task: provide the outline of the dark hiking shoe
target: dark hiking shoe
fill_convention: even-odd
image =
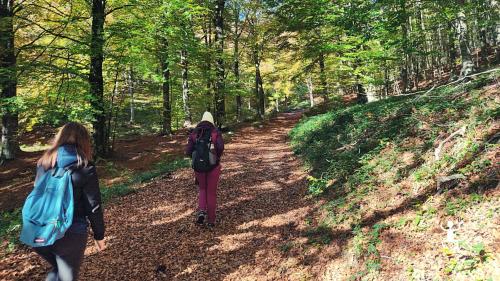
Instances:
[[[213,229],[215,226],[215,224],[213,223],[207,223],[207,227],[210,229]]]
[[[206,215],[206,212],[202,211],[201,210],[198,214],[197,220],[196,223],[202,225],[204,223]]]
[[[167,277],[166,272],[166,266],[162,264],[158,266],[157,266],[156,270],[155,270],[157,274],[161,275],[163,277]]]

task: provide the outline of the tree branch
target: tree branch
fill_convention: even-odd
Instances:
[[[62,34],[62,32],[58,33],[56,33],[52,30],[50,30],[35,22],[27,18],[23,17],[18,17],[36,26],[47,33],[56,37],[61,38],[67,39],[76,43],[89,46],[89,44],[83,41],[67,36]],[[65,30],[65,26],[64,29],[62,30]]]
[[[121,9],[130,7],[134,7],[136,5],[130,4],[126,4],[128,5],[125,5],[117,7],[114,8],[105,13],[105,16],[107,16],[116,11]]]
[[[436,148],[434,153],[435,155],[435,161],[439,160],[441,151],[445,143],[446,143],[451,140],[451,139],[457,135],[462,135],[462,137],[465,133],[466,127],[464,126],[458,130],[453,133],[440,143],[437,148]]]

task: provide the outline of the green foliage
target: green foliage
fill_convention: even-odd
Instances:
[[[378,252],[377,245],[381,243],[380,236],[382,230],[388,227],[388,225],[381,223],[383,224],[376,224],[367,232],[362,230],[359,225],[354,227],[353,230],[354,237],[353,238],[353,250],[356,257],[364,261],[364,269],[360,270],[350,277],[350,280],[358,280],[359,278],[368,274],[373,274],[377,272],[381,269],[380,253]]]
[[[330,227],[325,224],[320,224],[319,226],[310,228],[305,232],[305,234],[308,239],[308,243],[312,244],[313,245],[326,245],[330,243],[333,239],[333,235],[332,230]]]
[[[256,115],[254,54],[259,56],[267,112],[309,107],[309,88],[314,97],[328,97],[330,103],[323,104],[336,109],[342,96],[356,94],[358,85],[377,96],[391,95],[411,90],[409,85],[401,89],[401,77],[404,72],[421,81],[406,81],[415,85],[431,78],[434,82],[444,77],[435,74],[435,61],[447,62],[442,68],[454,69],[461,59],[448,57],[454,52],[443,51],[458,47],[455,25],[458,11],[464,13],[471,30],[487,30],[486,38],[491,42],[498,18],[494,4],[483,1],[469,1],[462,5],[455,1],[379,1],[361,0],[351,1],[299,0],[267,1],[243,0],[226,1],[224,17],[225,48],[222,54],[217,54],[213,26],[208,25],[214,18],[214,3],[210,1],[140,1],[134,0],[108,1],[104,28],[103,107],[92,104],[94,97],[89,93],[90,31],[91,6],[85,1],[70,1],[55,0],[47,4],[26,3],[14,16],[17,66],[0,68],[0,75],[7,80],[17,77],[17,97],[0,97],[1,109],[19,113],[21,131],[31,131],[41,125],[59,126],[68,121],[78,121],[89,125],[96,122],[93,116],[102,111],[111,136],[119,136],[158,133],[162,126],[163,85],[170,85],[169,99],[174,130],[182,127],[189,108],[194,119],[208,108],[213,110],[216,60],[223,59],[224,70],[225,98],[227,121],[236,120],[236,95],[244,99],[243,119]],[[189,95],[184,102],[181,51],[187,52]],[[469,46],[481,46],[484,42],[482,32],[468,34]],[[130,124],[130,104],[136,104],[136,120]],[[325,109],[317,102],[311,114]],[[170,81],[164,81],[163,71],[169,69]],[[237,61],[240,74],[232,73]],[[498,109],[492,109],[489,115],[498,115]],[[434,38],[436,29],[441,40]],[[466,92],[471,85],[460,87]],[[373,144],[366,143],[368,151]]]
[[[322,192],[326,189],[328,184],[328,180],[319,178],[321,179],[319,179],[311,176],[308,177],[309,185],[309,193],[315,196],[322,194]]]
[[[5,246],[8,252],[12,251],[17,243],[18,243],[18,239],[21,228],[22,221],[21,214],[21,209],[19,208],[13,211],[9,212],[4,212],[0,213],[0,238],[2,242],[3,246]]]
[[[466,271],[471,272],[478,268],[479,265],[487,261],[489,255],[484,243],[480,242],[472,245],[459,240],[458,248],[452,249],[446,247],[441,250],[447,259],[444,270],[443,270],[445,274],[451,275],[452,273],[456,273]]]
[[[418,230],[423,230],[427,229],[430,225],[429,224],[429,220],[436,216],[436,212],[437,214],[437,209],[432,207],[425,208],[425,209],[421,207],[416,211],[416,215],[414,219],[413,220],[413,226]]]
[[[118,184],[107,187],[101,189],[102,201],[107,202],[114,198],[115,198],[127,195],[132,193],[136,191],[135,190],[130,184]]]
[[[309,191],[311,195],[325,201],[322,205],[322,220],[317,224],[327,226],[332,229],[351,226],[353,230],[352,245],[353,254],[365,265],[350,278],[353,280],[376,278],[381,265],[377,246],[380,242],[380,233],[387,225],[377,224],[372,227],[366,222],[381,215],[383,221],[385,212],[403,207],[413,209],[415,213],[402,217],[390,226],[405,231],[425,231],[435,226],[436,220],[444,214],[450,216],[462,215],[468,208],[484,200],[483,196],[473,193],[461,198],[451,197],[441,205],[421,202],[418,194],[435,190],[435,180],[438,175],[457,173],[472,175],[491,168],[491,161],[482,156],[485,142],[490,136],[485,136],[485,129],[493,125],[491,116],[492,108],[496,107],[492,102],[492,95],[484,95],[484,81],[482,77],[466,84],[468,92],[463,92],[463,87],[454,85],[436,89],[427,94],[404,97],[395,97],[363,105],[356,105],[305,118],[289,133],[294,152],[302,157],[310,170]],[[447,272],[453,273],[472,270],[478,267],[482,258],[470,247],[470,257],[466,263],[462,257],[448,259]],[[448,136],[463,126],[466,126],[465,135],[454,138],[436,161],[434,157],[435,147]],[[488,82],[492,84],[497,74],[485,75]],[[494,210],[490,210],[485,216],[493,217]],[[397,194],[398,199],[391,199],[392,194]],[[477,251],[482,253],[481,246],[476,246]],[[414,196],[419,200],[406,201]],[[315,235],[316,243],[322,235]]]
[[[471,194],[465,198],[459,198],[451,199],[447,201],[445,207],[445,211],[446,215],[451,216],[455,216],[464,210],[471,206],[481,202],[483,200],[483,196],[476,193]]]
[[[421,155],[433,148],[432,144],[441,131],[440,127],[427,125],[430,118],[434,123],[451,124],[464,119],[472,123],[485,114],[489,114],[492,104],[480,98],[458,99],[454,96],[456,89],[452,86],[433,91],[432,96],[402,97],[391,98],[363,105],[358,105],[306,118],[299,123],[290,133],[291,141],[295,153],[303,157],[307,166],[311,167],[310,188],[311,193],[317,195],[333,187],[337,190],[342,186],[348,191],[356,189],[361,185],[377,185],[374,173],[390,172],[398,162],[398,157],[405,142],[416,136],[418,131],[424,143],[408,148],[416,156]],[[463,145],[461,150],[455,155],[442,157],[440,161],[427,165],[422,165],[412,171],[404,167],[394,172],[394,179],[389,179],[384,183],[391,185],[399,176],[411,174],[417,182],[424,182],[435,176],[444,166],[452,166],[473,155],[479,148],[478,142],[471,140]],[[480,80],[467,86],[471,89],[481,87],[484,83]],[[380,154],[382,150],[387,151],[387,147],[393,147],[392,152]],[[335,181],[333,185],[326,184],[331,181]],[[488,163],[473,164],[483,166]],[[476,112],[472,116],[469,112]],[[416,162],[422,161],[417,158]]]
[[[293,241],[289,241],[284,243],[279,246],[279,250],[284,253],[288,253],[294,246],[294,245]]]
[[[145,183],[157,177],[162,175],[171,173],[178,169],[189,167],[190,164],[188,160],[184,158],[175,159],[174,160],[168,159],[158,163],[150,170],[133,175],[126,181],[118,184],[103,188],[101,190],[104,201],[108,201],[113,198],[123,196],[135,192],[134,185]]]
[[[141,173],[134,176],[132,182],[135,183],[143,183],[161,175],[171,173],[177,169],[186,168],[190,166],[190,161],[185,158],[181,158],[183,159],[168,160],[158,163],[155,166],[152,170]]]

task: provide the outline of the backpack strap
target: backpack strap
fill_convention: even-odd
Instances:
[[[195,132],[195,141],[199,140],[199,139],[205,134],[206,130],[210,130],[211,133],[209,139],[208,138],[209,143],[212,143],[212,135],[215,130],[211,129],[199,128],[197,128]]]
[[[55,177],[62,177],[64,174],[66,170],[66,169],[55,166],[51,171],[51,175]]]
[[[57,177],[61,177],[65,174],[64,173],[68,171],[71,176],[72,174],[76,168],[76,165],[72,164],[64,168],[61,168],[57,166],[53,167],[50,171],[51,171],[51,175]]]

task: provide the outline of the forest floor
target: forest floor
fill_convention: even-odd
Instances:
[[[355,280],[500,280],[500,191],[497,174],[500,151],[497,143],[488,143],[500,130],[498,115],[498,78],[474,81],[462,87],[445,88],[426,98],[393,99],[345,109],[354,117],[344,124],[340,115],[326,113],[297,124],[303,113],[285,113],[261,125],[246,125],[236,130],[227,144],[223,162],[223,171],[218,193],[218,221],[214,230],[194,225],[197,196],[192,170],[188,168],[162,174],[149,182],[143,183],[130,194],[114,198],[105,205],[108,247],[104,252],[97,252],[90,238],[80,280]],[[144,137],[122,141],[117,145],[120,149],[113,160],[100,165],[107,182],[112,184],[123,175],[149,169],[159,161],[169,161],[163,156],[182,154],[186,133],[171,138]],[[458,161],[471,183],[462,182],[449,190],[437,192],[432,171],[424,173],[419,169],[442,171],[442,166],[426,166],[435,162],[435,148],[454,128],[441,132],[440,126],[424,126],[405,135],[399,128],[417,126],[419,122],[400,123],[411,114],[423,124],[443,124],[471,128],[468,137],[456,138],[444,146],[444,165]],[[9,252],[0,247],[0,280],[40,280],[48,270],[47,264],[25,247],[18,246]],[[320,164],[316,169],[345,168],[354,188],[348,189],[334,188],[331,193],[316,197],[311,192],[320,180],[314,177],[306,157],[297,158],[291,147],[299,134],[290,130],[295,126],[312,138],[307,141],[299,141],[302,147],[315,150],[301,156],[313,156]],[[355,132],[359,128],[372,128],[385,133],[371,136],[384,139],[388,133],[395,133],[401,143],[380,142],[382,147],[363,159],[357,146],[350,156],[342,158],[335,146],[359,139]],[[462,153],[474,140],[480,144],[476,154]],[[472,188],[472,182],[485,181],[483,193]],[[347,138],[337,144],[331,135],[344,133]],[[462,158],[450,158],[454,155],[471,155],[467,166]],[[394,131],[378,124],[392,125],[399,130]],[[351,159],[355,160],[351,166],[342,165]],[[336,182],[332,180],[324,183],[333,186]],[[426,140],[429,134],[437,139]],[[427,133],[432,127],[437,133]]]
[[[236,132],[231,143],[227,144],[223,162],[223,171],[218,193],[218,225],[212,230],[194,224],[197,195],[191,168],[183,169],[156,179],[133,194],[118,198],[106,206],[105,217],[107,225],[108,248],[104,252],[96,253],[93,244],[89,242],[81,274],[81,280],[256,280],[301,279],[312,275],[310,265],[320,266],[317,246],[295,253],[290,252],[291,242],[300,240],[306,228],[306,218],[314,212],[315,204],[307,196],[307,175],[300,162],[293,154],[287,143],[287,134],[300,118],[300,113],[289,113],[281,115],[271,122],[260,127],[246,127]],[[3,255],[0,271],[0,280],[38,280],[47,272],[48,266],[27,248],[19,247],[14,252]]]

